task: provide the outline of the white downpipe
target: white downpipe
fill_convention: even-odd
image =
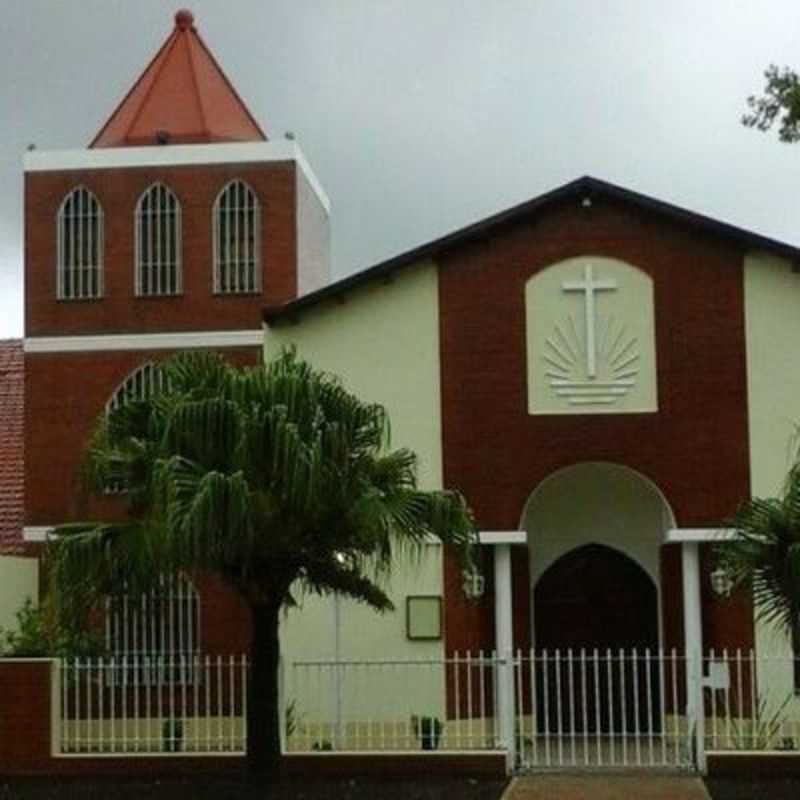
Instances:
[[[699,546],[698,542],[687,541],[682,543],[682,569],[685,646],[686,659],[687,713],[690,733],[694,726],[698,770],[704,773],[706,769],[703,692],[702,685],[702,629]]]
[[[507,752],[507,771],[513,770],[515,763],[514,710],[513,624],[511,566],[511,546],[507,544],[499,544],[494,547],[495,613],[496,650],[498,659],[498,686],[497,695],[498,707],[497,711],[501,745]]]

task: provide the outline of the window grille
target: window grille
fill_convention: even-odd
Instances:
[[[213,258],[214,266],[213,287],[215,293],[236,294],[260,291],[261,286],[260,249],[260,204],[254,191],[246,183],[235,179],[224,187],[215,201],[213,216]]]
[[[180,575],[161,576],[156,588],[141,598],[133,599],[126,595],[114,600],[106,600],[106,645],[109,653],[120,667],[116,680],[127,685],[189,685],[195,681],[199,660],[200,604],[198,594],[189,580]]]
[[[179,295],[182,290],[181,259],[181,206],[177,197],[165,184],[157,183],[146,190],[139,199],[135,211],[135,291],[137,296]]]
[[[103,297],[103,211],[95,195],[84,187],[77,187],[64,198],[57,215],[57,299],[87,299]]]
[[[147,363],[138,368],[127,377],[116,389],[105,406],[107,414],[120,408],[132,400],[143,400],[163,390],[166,386],[166,378],[158,366],[151,363]]]

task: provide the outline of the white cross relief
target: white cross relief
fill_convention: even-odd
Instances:
[[[588,378],[596,378],[596,335],[595,292],[616,290],[618,288],[615,281],[607,279],[594,279],[592,264],[587,264],[584,268],[584,279],[576,281],[565,281],[562,285],[562,289],[567,292],[584,292],[587,370]]]

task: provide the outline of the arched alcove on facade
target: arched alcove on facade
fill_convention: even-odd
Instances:
[[[622,465],[604,462],[587,462],[573,465],[555,472],[540,483],[529,497],[522,514],[521,528],[527,532],[530,564],[532,641],[537,648],[545,643],[540,634],[548,638],[547,629],[537,630],[541,621],[538,604],[557,604],[557,597],[537,588],[550,568],[571,553],[578,553],[573,560],[562,561],[561,566],[574,572],[575,576],[561,575],[551,586],[563,585],[563,591],[573,591],[572,604],[565,602],[564,608],[575,612],[573,621],[557,620],[560,647],[630,647],[637,644],[635,631],[610,630],[607,623],[620,611],[620,604],[636,604],[637,596],[641,600],[636,613],[652,604],[648,625],[641,621],[640,646],[658,646],[661,642],[661,583],[660,558],[665,529],[675,526],[674,516],[664,495],[654,483],[640,473]],[[579,598],[585,609],[590,607],[600,628],[596,636],[582,623]],[[570,580],[583,581],[585,587],[571,589],[566,585]],[[606,619],[606,641],[602,636],[602,619]],[[650,632],[653,625],[656,632],[655,642]],[[579,641],[592,636],[592,641]]]

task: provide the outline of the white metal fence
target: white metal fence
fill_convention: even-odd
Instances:
[[[693,732],[686,709],[686,658],[675,651],[570,649],[547,651],[518,652],[514,661],[516,764],[524,769],[585,768],[690,768],[693,764]]]
[[[675,768],[692,769],[702,765],[705,751],[800,751],[800,697],[794,691],[799,664],[791,654],[765,655],[750,651],[712,652],[694,661],[673,650],[583,650],[517,652],[504,658],[494,653],[457,653],[448,658],[423,660],[299,661],[284,664],[281,675],[283,745],[286,752],[506,751],[509,766],[521,769]],[[62,661],[58,742],[61,754],[231,754],[245,751],[248,668],[247,657],[130,657]]]
[[[143,657],[130,656],[121,658],[74,659],[62,661],[60,681],[61,709],[58,740],[63,755],[111,754],[148,755],[170,753],[212,754],[241,753],[245,749],[246,729],[248,662],[245,656]]]
[[[743,650],[708,652],[704,659],[705,735],[705,749],[713,752],[736,751],[800,751],[800,688],[797,684],[800,673],[800,658],[790,653],[765,655]]]
[[[495,654],[456,654],[451,658],[423,660],[299,661],[288,665],[285,681],[286,715],[286,747],[289,752],[355,751],[453,750],[457,751],[498,749],[500,739],[495,715],[498,659]]]

